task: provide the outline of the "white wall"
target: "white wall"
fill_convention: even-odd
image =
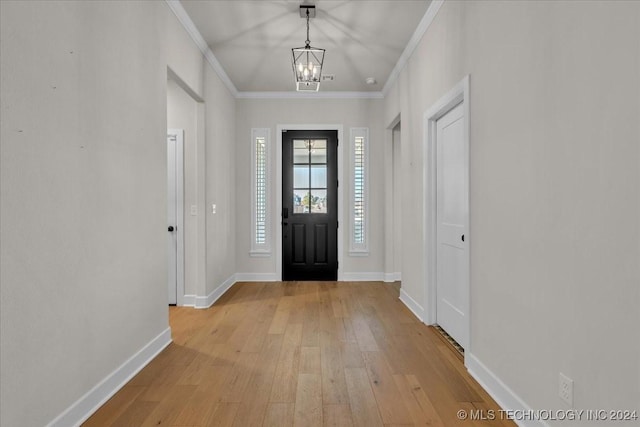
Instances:
[[[236,250],[236,166],[235,159],[236,131],[236,121],[235,100],[213,70],[207,64],[204,74],[204,80],[206,108],[206,203],[205,210],[207,219],[206,276],[206,287],[204,295],[208,296],[225,283],[229,284],[236,270],[235,254]],[[216,204],[216,214],[211,213],[211,204]]]
[[[204,93],[204,77],[205,61],[201,52],[188,33],[180,22],[166,5],[163,9],[165,15],[164,42],[166,47],[167,63],[171,69],[171,72],[175,73],[179,80],[184,83],[184,88],[192,92],[197,98],[202,98]]]
[[[407,232],[421,226],[422,206],[414,202],[422,198],[423,113],[468,73],[471,81],[470,165],[472,342],[471,353],[532,408],[566,408],[558,397],[558,373],[563,372],[574,380],[575,408],[640,409],[640,355],[640,295],[640,157],[639,153],[640,127],[640,2],[445,2],[385,101],[385,125],[402,113],[403,215],[403,290],[425,307],[421,234]]]
[[[275,172],[276,162],[276,152],[275,145],[277,141],[276,128],[278,124],[317,124],[342,125],[344,132],[343,139],[338,146],[346,168],[342,183],[344,199],[340,201],[344,208],[344,224],[340,223],[339,232],[343,233],[344,251],[344,259],[340,266],[341,273],[384,273],[384,249],[383,245],[384,233],[376,231],[383,229],[384,180],[382,148],[384,143],[384,129],[381,122],[383,101],[378,99],[239,99],[237,103],[237,145],[236,149],[237,211],[237,225],[236,229],[237,241],[237,272],[242,273],[263,273],[276,274],[276,252],[277,224],[281,220],[280,209],[276,204]],[[272,256],[268,258],[252,258],[249,254],[251,247],[251,235],[250,231],[251,217],[250,203],[251,199],[251,128],[270,128],[273,147],[271,163],[273,168],[272,211],[271,225],[272,235]],[[368,127],[371,150],[369,162],[370,174],[369,208],[371,217],[370,230],[370,255],[366,257],[352,257],[348,256],[349,228],[348,222],[349,174],[348,140],[351,127]]]
[[[165,5],[133,2],[1,2],[1,111],[1,262],[1,425],[45,425],[168,327],[166,284],[166,65],[162,37]]]
[[[235,271],[234,215],[235,101],[205,62],[202,55],[164,2],[1,2],[1,133],[0,280],[1,335],[0,366],[1,425],[45,425],[72,407],[75,411],[67,420],[76,419],[90,409],[86,396],[102,397],[92,388],[119,371],[125,362],[168,329],[166,278],[166,181],[167,67],[207,104],[206,115],[200,108],[198,116],[205,118],[206,144],[198,146],[198,182],[204,182],[204,151],[207,160],[206,189],[198,186],[199,229],[206,230],[206,239],[199,239],[198,252],[207,254],[207,266],[199,266],[197,294],[205,298]],[[222,216],[205,215],[205,194],[208,201],[222,200]]]

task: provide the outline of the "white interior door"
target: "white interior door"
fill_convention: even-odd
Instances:
[[[168,239],[168,304],[178,304],[178,294],[183,291],[184,268],[183,259],[184,249],[183,240],[183,130],[169,130],[167,137],[167,203]]]
[[[466,226],[468,222],[468,188],[465,135],[464,114],[463,104],[459,104],[436,121],[437,183],[437,263],[436,267],[437,281],[437,323],[465,349],[469,340],[468,301],[469,303],[468,264],[468,237],[465,242]]]

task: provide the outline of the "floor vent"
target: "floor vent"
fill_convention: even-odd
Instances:
[[[458,344],[447,332],[438,325],[433,325],[434,329],[440,334],[444,341],[445,341],[459,353],[460,353],[460,355],[464,356],[464,351],[463,347]]]

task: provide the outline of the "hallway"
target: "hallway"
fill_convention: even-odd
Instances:
[[[277,282],[273,283],[237,283],[208,310],[196,310],[186,307],[170,307],[173,343],[135,377],[83,425],[88,426],[132,426],[161,425],[184,426],[379,426],[384,425],[483,426],[515,425],[499,419],[498,406],[468,374],[459,357],[433,329],[419,322],[398,299],[399,286],[375,282]],[[461,410],[487,415],[493,409],[498,419],[492,421],[458,420],[457,413]]]

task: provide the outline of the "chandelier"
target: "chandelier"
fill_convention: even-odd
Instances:
[[[325,49],[315,48],[310,45],[309,28],[309,19],[315,16],[315,5],[300,5],[300,17],[306,17],[306,23],[307,35],[304,47],[296,48],[292,48],[293,66],[293,70],[295,78],[297,91],[318,91],[320,85]]]

